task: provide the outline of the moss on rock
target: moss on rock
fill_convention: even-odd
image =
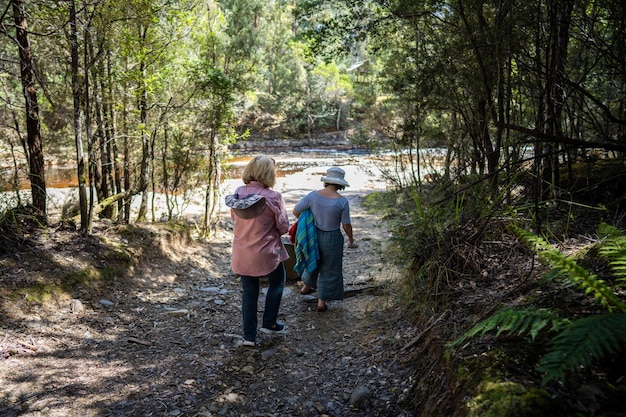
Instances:
[[[527,388],[518,383],[509,381],[499,382],[490,382],[482,382],[478,388],[479,393],[467,403],[469,411],[468,417],[532,417],[553,416],[555,406],[550,396],[547,391],[533,387]]]

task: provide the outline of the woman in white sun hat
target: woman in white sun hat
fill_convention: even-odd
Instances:
[[[324,184],[322,189],[311,192],[296,204],[293,213],[297,218],[304,210],[311,209],[317,231],[317,242],[319,250],[319,258],[316,269],[311,272],[305,270],[301,277],[304,284],[300,294],[308,294],[317,289],[318,293],[317,311],[322,312],[328,309],[326,302],[332,300],[340,300],[344,298],[343,276],[342,269],[344,238],[340,226],[348,237],[349,247],[355,247],[348,200],[338,192],[349,186],[345,178],[345,171],[338,167],[331,167],[321,179]]]

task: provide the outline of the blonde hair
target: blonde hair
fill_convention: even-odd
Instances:
[[[275,161],[271,158],[265,155],[258,155],[251,160],[245,167],[242,175],[242,179],[245,184],[248,184],[252,181],[256,181],[262,183],[266,188],[270,188],[275,185],[276,181]]]

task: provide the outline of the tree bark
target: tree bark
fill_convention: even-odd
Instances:
[[[34,81],[34,71],[25,15],[22,0],[11,0],[16,28],[16,38],[19,49],[22,88],[25,99],[29,170],[29,176],[31,187],[33,207],[40,213],[44,221],[46,220],[46,210],[47,200],[43,149],[40,130],[39,106]]]
[[[104,115],[102,99],[102,64],[101,57],[96,57],[98,54],[94,49],[92,37],[89,37],[90,43],[89,47],[90,55],[94,63],[91,68],[92,88],[92,96],[94,100],[94,112],[96,127],[95,136],[96,134],[97,153],[99,157],[96,166],[96,193],[99,201],[111,196],[109,180],[110,160],[109,162],[106,146],[104,123]],[[110,219],[110,209],[105,212],[104,216]]]
[[[94,142],[94,136],[92,135],[91,108],[90,78],[88,69],[90,65],[91,58],[87,47],[90,43],[90,28],[86,27],[83,34],[85,47],[83,56],[84,64],[84,83],[85,123],[85,130],[87,141],[88,162],[89,194],[88,217],[88,223],[87,232],[90,233],[92,229],[94,216],[94,209],[95,201],[94,190],[96,182],[96,168],[95,166],[97,158]]]
[[[107,48],[106,55],[106,86],[102,89],[106,91],[106,111],[107,117],[106,136],[107,142],[110,146],[111,163],[113,164],[113,177],[112,182],[113,186],[113,194],[117,194],[123,190],[122,183],[122,177],[123,165],[120,161],[120,154],[117,141],[117,128],[115,107],[113,104],[113,98],[111,62],[111,51]],[[123,200],[118,200],[114,216],[119,218],[120,213],[123,213],[124,209]]]
[[[72,84],[72,90],[74,110],[74,130],[76,151],[78,184],[81,232],[87,232],[89,224],[87,195],[86,192],[86,176],[87,178],[86,163],[82,140],[82,123],[81,100],[79,78],[79,59],[78,46],[77,21],[75,0],[72,0],[70,4],[70,28],[71,60]]]
[[[569,30],[573,5],[573,1],[549,0],[548,7],[549,41],[546,53],[546,62],[545,119],[543,124],[545,135],[556,137],[562,137],[562,110],[565,97],[564,88],[564,71],[569,39]],[[561,144],[557,142],[552,142],[545,156],[545,168],[542,176],[545,183],[550,184],[550,195],[544,194],[543,198],[556,197],[556,191],[560,185],[559,156],[561,152]]]
[[[142,156],[140,168],[139,187],[138,191],[141,193],[141,200],[139,210],[136,221],[141,222],[146,220],[147,211],[149,178],[150,178],[149,170],[151,158],[150,155],[150,143],[147,131],[147,116],[148,112],[146,78],[146,69],[147,65],[145,61],[146,57],[142,55],[140,63],[140,73],[141,78],[139,87],[140,93],[138,104],[140,119],[140,134],[142,146]],[[142,45],[146,44],[147,28],[140,26],[140,36],[142,40]]]

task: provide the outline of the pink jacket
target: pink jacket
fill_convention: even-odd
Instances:
[[[233,272],[239,275],[259,277],[266,276],[278,267],[279,263],[289,258],[280,236],[287,233],[289,228],[289,219],[282,196],[279,192],[266,188],[259,182],[253,181],[249,184],[241,187],[236,191],[242,197],[252,194],[258,194],[266,197],[266,207],[260,215],[251,219],[244,219],[237,217],[231,208],[231,217],[235,222],[231,265]]]

